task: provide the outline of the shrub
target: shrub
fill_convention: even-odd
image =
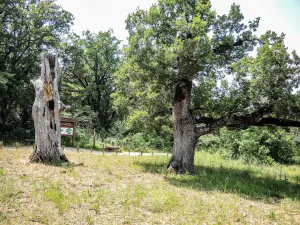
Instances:
[[[227,157],[236,159],[240,158],[249,163],[257,163],[270,164],[274,162],[283,163],[288,163],[297,162],[300,155],[299,149],[296,144],[296,139],[298,132],[291,133],[284,129],[275,127],[251,127],[242,131],[229,130],[225,128],[220,130],[219,134],[209,135],[200,138],[200,148],[210,152],[218,152]]]

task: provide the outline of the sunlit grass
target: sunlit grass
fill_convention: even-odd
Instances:
[[[38,164],[30,164],[25,161],[31,152],[18,150],[19,151],[1,151],[0,158],[0,224],[146,224],[269,224],[299,224],[300,218],[300,167],[275,165],[271,166],[244,165],[241,161],[234,161],[224,160],[221,156],[205,153],[197,153],[195,160],[197,176],[168,174],[166,166],[169,158],[165,156],[142,156],[136,157],[109,155],[93,155],[89,153],[66,153],[72,163],[55,166]]]

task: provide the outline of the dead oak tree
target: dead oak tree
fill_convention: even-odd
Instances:
[[[68,160],[63,152],[61,148],[60,119],[60,112],[66,107],[60,101],[60,97],[58,89],[59,75],[58,57],[50,54],[43,54],[42,57],[41,74],[39,78],[32,82],[34,86],[36,95],[32,110],[32,114],[35,130],[35,139],[34,150],[30,158],[30,162],[55,163],[64,162],[68,162]]]

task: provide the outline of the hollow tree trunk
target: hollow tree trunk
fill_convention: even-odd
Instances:
[[[176,173],[185,173],[194,174],[194,153],[195,147],[197,140],[195,130],[195,122],[193,117],[190,112],[190,98],[192,85],[192,81],[182,80],[177,85],[175,90],[174,101],[172,110],[173,124],[173,133],[174,139],[173,152],[171,160],[168,166],[169,170],[175,170]]]
[[[32,114],[34,122],[35,132],[35,141],[34,150],[30,158],[30,162],[56,163],[61,162],[67,162],[68,160],[62,151],[61,146],[60,121],[60,112],[63,108],[63,105],[60,101],[60,96],[58,90],[59,73],[58,68],[58,61],[57,56],[55,56],[44,54],[42,57],[41,75],[38,79],[32,82],[35,88],[36,97],[32,109]]]

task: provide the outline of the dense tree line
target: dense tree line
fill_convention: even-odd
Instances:
[[[62,72],[63,76],[62,81],[62,94],[64,101],[72,104],[73,109],[72,113],[79,121],[82,126],[89,128],[95,128],[99,131],[108,131],[115,119],[115,113],[112,107],[111,95],[114,91],[115,87],[113,79],[113,75],[117,70],[121,62],[121,57],[120,42],[113,34],[112,30],[95,34],[88,31],[84,32],[82,37],[75,34],[70,35],[62,45],[61,52],[63,68]]]
[[[273,127],[280,126],[287,127],[294,126],[299,127],[300,97],[299,87],[300,79],[300,59],[296,52],[288,52],[284,42],[285,35],[269,31],[259,37],[256,33],[259,23],[259,18],[246,23],[238,5],[233,4],[228,14],[219,16],[213,9],[209,0],[160,0],[148,10],[139,10],[127,16],[126,25],[129,35],[128,44],[122,48],[121,43],[111,30],[94,33],[86,31],[81,34],[70,33],[73,18],[72,14],[64,10],[53,0],[0,0],[0,139],[33,137],[33,129],[31,115],[34,93],[30,80],[39,74],[39,56],[44,51],[59,53],[61,69],[61,96],[64,103],[72,105],[72,109],[68,115],[77,118],[80,126],[107,135],[117,132],[119,138],[138,138],[141,145],[145,143],[154,148],[170,148],[173,144],[173,155],[169,167],[179,173],[184,172],[194,173],[193,158],[199,137],[217,131],[223,127],[239,130],[244,130],[252,126],[262,127],[266,125]],[[228,146],[228,149],[236,148],[239,156],[246,155],[249,149],[260,149],[277,162],[288,162],[290,157],[276,155],[273,151],[293,148],[293,152],[297,148],[284,137],[279,145],[286,146],[275,148],[268,144],[274,135],[289,135],[280,130],[269,133],[264,129],[258,128],[253,132],[240,132],[242,139],[251,140],[247,134],[256,138],[256,143],[244,142],[238,138],[239,147]],[[226,142],[217,143],[225,146]]]
[[[64,35],[68,33],[74,17],[71,14],[55,4],[53,0],[1,0],[0,3],[0,95],[0,132],[1,138],[9,139],[26,135],[33,136],[32,131],[31,112],[34,96],[34,90],[30,80],[39,75],[40,54],[44,51],[56,51],[60,44]]]

